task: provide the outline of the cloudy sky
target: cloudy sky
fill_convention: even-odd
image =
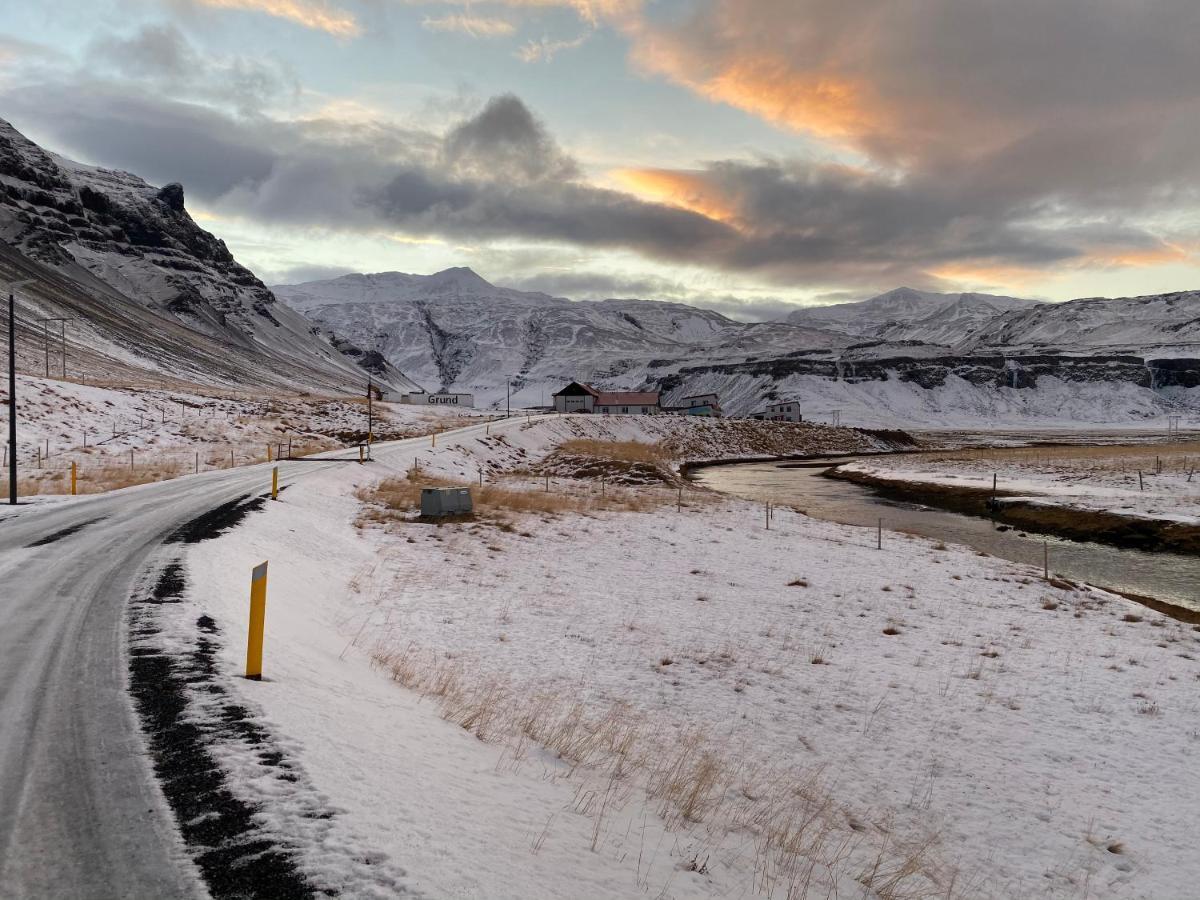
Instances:
[[[0,115],[42,145],[83,161],[130,170],[155,183],[182,181],[191,213],[269,283],[359,271],[430,271],[467,264],[494,282],[583,298],[619,296],[690,300],[746,319],[776,316],[789,304],[857,299],[900,285],[1052,298],[1149,293],[1200,287],[1200,4],[1193,0],[45,0],[0,0]]]

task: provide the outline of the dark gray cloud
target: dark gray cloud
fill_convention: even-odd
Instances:
[[[580,175],[576,162],[565,154],[524,103],[514,95],[507,94],[489,99],[482,111],[453,128],[445,137],[444,158],[451,171],[460,176],[527,183],[575,179]]]
[[[642,67],[799,132],[807,130],[854,147],[890,170],[949,183],[962,195],[1068,201],[1089,208],[1159,202],[1165,192],[1190,191],[1200,168],[1200,56],[1194,48],[1200,30],[1200,5],[1192,0],[976,0],[911,0],[902,4],[883,0],[706,0],[665,24],[648,23],[634,35],[634,55]]]
[[[675,302],[717,312],[730,318],[742,321],[779,321],[798,308],[796,304],[780,298],[766,297],[746,297],[724,292],[699,291],[676,280],[653,276],[625,276],[581,269],[580,270],[543,272],[531,275],[497,278],[496,282],[519,290],[536,291],[578,300],[633,299]],[[839,299],[862,299],[858,295]]]
[[[297,95],[299,83],[294,73],[285,66],[266,57],[229,56],[216,58],[200,53],[174,24],[153,22],[126,34],[109,33],[98,35],[87,46],[84,56],[87,72],[119,76],[137,82],[153,84],[160,95],[228,104],[242,114],[255,114],[271,101]]]
[[[285,285],[306,283],[312,281],[327,280],[354,273],[353,269],[339,266],[300,264],[274,272],[259,273],[261,277],[269,278],[272,285]]]

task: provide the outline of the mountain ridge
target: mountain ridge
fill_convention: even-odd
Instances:
[[[370,376],[406,388],[413,384],[379,356],[317,326],[283,303],[248,269],[239,263],[221,239],[198,226],[186,210],[183,186],[175,182],[157,188],[131,173],[76,162],[41,148],[0,118],[0,240],[32,264],[69,276],[75,288],[69,302],[47,291],[27,291],[39,317],[70,315],[92,346],[111,348],[114,362],[204,382],[213,378],[238,386],[355,391]],[[180,326],[194,335],[192,354],[187,341],[172,338],[169,349],[158,339]],[[124,331],[106,331],[99,323],[119,321]],[[127,333],[128,327],[142,332],[140,340]]]

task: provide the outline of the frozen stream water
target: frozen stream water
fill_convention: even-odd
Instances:
[[[989,520],[913,503],[899,502],[881,497],[870,488],[845,481],[820,477],[829,467],[852,459],[840,458],[801,464],[780,462],[754,463],[702,468],[693,474],[698,482],[714,490],[757,501],[769,501],[794,508],[818,519],[867,527],[862,540],[874,543],[876,522],[882,517],[887,541],[887,530],[906,531],[936,540],[964,544],[997,557],[1042,568],[1044,540],[1049,544],[1050,571],[1069,579],[1149,597],[1200,611],[1200,557],[1125,549],[1097,543],[1077,542],[1039,534],[997,530]]]

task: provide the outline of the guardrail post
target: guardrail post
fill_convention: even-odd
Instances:
[[[261,680],[262,671],[263,642],[265,626],[265,613],[268,563],[265,561],[252,570],[250,613],[245,677],[250,680]]]

